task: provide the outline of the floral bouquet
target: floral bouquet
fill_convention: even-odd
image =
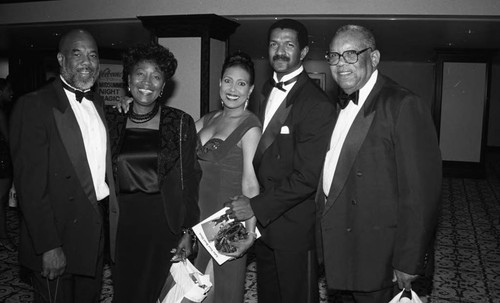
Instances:
[[[231,253],[238,250],[231,244],[248,238],[248,233],[245,227],[245,222],[237,222],[230,218],[225,212],[230,208],[224,207],[201,222],[192,227],[192,229],[200,242],[219,265],[220,265],[229,260],[233,259],[233,257],[225,255],[225,253]],[[261,235],[257,227],[255,230],[256,238],[259,238]]]
[[[246,239],[248,238],[248,234],[246,229],[244,225],[240,222],[233,221],[228,223],[221,228],[217,234],[215,238],[215,247],[219,252],[226,253],[231,253],[236,251],[236,247],[232,246],[230,242],[235,242]]]

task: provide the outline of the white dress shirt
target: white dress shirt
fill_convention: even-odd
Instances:
[[[93,102],[85,98],[82,99],[81,103],[76,100],[75,94],[65,89],[64,89],[79,126],[83,139],[86,154],[92,177],[97,199],[99,201],[105,198],[109,195],[109,188],[105,181],[106,167],[107,137],[105,127],[97,111]],[[61,77],[62,81],[71,87],[65,80]]]
[[[376,82],[378,74],[378,70],[375,70],[366,84],[359,90],[358,101],[357,105],[351,102],[343,109],[340,111],[331,139],[329,149],[325,157],[323,172],[323,190],[326,196],[329,196],[330,189],[334,176],[341,151],[346,138],[354,120],[363,106],[369,94],[373,88]]]
[[[264,132],[272,118],[283,101],[285,100],[288,93],[293,87],[297,81],[295,81],[282,87],[286,90],[283,91],[275,87],[271,90],[265,111],[263,127],[262,132]],[[276,83],[281,82],[285,82],[294,77],[300,74],[304,70],[302,64],[298,69],[293,72],[282,77],[282,78],[279,82],[275,71],[273,75],[273,78]]]

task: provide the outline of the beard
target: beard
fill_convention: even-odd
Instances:
[[[91,88],[97,80],[99,73],[99,66],[95,69],[90,66],[88,67],[76,68],[73,70],[69,70],[68,68],[64,67],[61,68],[61,74],[66,81],[72,86],[78,89],[83,90],[87,90]],[[79,72],[85,69],[88,70],[89,74],[85,76]]]

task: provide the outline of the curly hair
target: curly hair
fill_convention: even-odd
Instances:
[[[253,61],[249,55],[245,53],[240,51],[236,51],[236,52],[227,57],[224,62],[222,67],[221,76],[221,80],[224,76],[224,73],[228,68],[236,66],[240,67],[248,72],[250,76],[249,84],[252,85],[254,84],[255,73]]]
[[[129,49],[123,56],[123,78],[126,79],[129,74],[138,63],[146,61],[147,62],[151,62],[157,65],[163,74],[165,80],[170,79],[175,73],[177,66],[177,61],[173,54],[166,48],[156,43],[150,43],[148,44],[140,44]]]

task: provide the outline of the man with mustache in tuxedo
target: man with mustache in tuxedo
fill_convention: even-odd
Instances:
[[[228,212],[231,216],[243,221],[255,216],[263,236],[255,242],[258,281],[257,286],[259,302],[270,303],[282,302],[291,303],[318,302],[319,293],[318,288],[315,242],[315,209],[314,196],[321,172],[322,158],[317,156],[325,152],[336,115],[335,108],[321,89],[308,76],[302,64],[309,50],[307,30],[301,22],[289,19],[283,19],[276,22],[270,27],[268,35],[269,47],[269,60],[274,72],[273,77],[264,87],[259,106],[259,115],[263,124],[263,133],[254,158],[254,164],[261,187],[261,194],[250,199],[243,195],[226,204],[231,208]]]

